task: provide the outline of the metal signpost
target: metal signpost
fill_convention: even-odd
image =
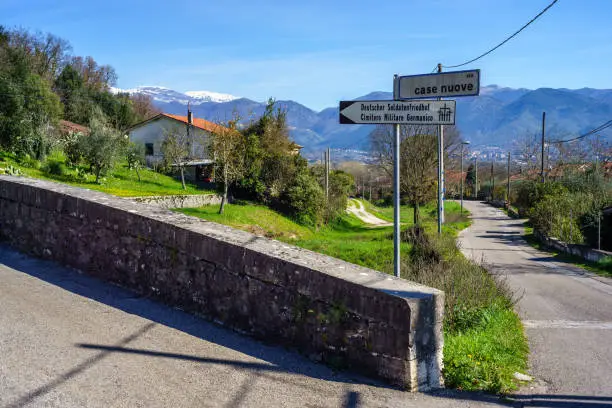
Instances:
[[[397,100],[398,77],[397,74],[394,78],[394,100],[354,101],[340,101],[339,118],[341,124],[385,124],[394,125],[394,178],[393,182],[394,190],[394,275],[400,277],[400,177],[399,173],[400,165],[400,125],[451,125],[455,123],[455,113],[456,103],[452,100],[440,101],[436,100],[402,101]]]
[[[397,99],[408,99],[415,100],[423,98],[441,98],[446,97],[469,96],[475,96],[479,94],[480,88],[480,70],[470,70],[441,73],[442,67],[438,63],[438,73],[421,75],[401,76],[395,81],[394,88],[394,93]],[[444,177],[444,149],[443,124],[438,125],[438,218],[438,233],[441,233],[444,220],[444,195],[445,191],[444,186],[445,182]]]

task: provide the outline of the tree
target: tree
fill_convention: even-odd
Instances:
[[[96,109],[89,124],[90,130],[90,134],[81,136],[79,143],[84,160],[91,168],[96,177],[95,183],[99,183],[100,176],[113,167],[120,154],[122,145],[122,140],[119,133],[109,125],[103,113],[98,109]]]
[[[437,143],[436,130],[435,126],[400,126],[400,188],[402,193],[413,207],[413,217],[415,224],[420,224],[420,206],[428,202],[436,197]],[[391,178],[393,174],[393,153],[394,135],[393,128],[389,126],[379,126],[369,135],[376,162],[380,168],[386,172]],[[459,137],[458,131],[452,126],[447,126],[445,133],[445,150],[446,154],[456,148]]]
[[[465,181],[467,193],[468,191],[470,196],[476,197],[478,193],[477,191],[476,180],[476,172],[475,167],[473,163],[470,163],[466,172]]]
[[[354,177],[350,174],[341,170],[333,170],[329,176],[329,196],[327,197],[327,201],[325,217],[325,221],[329,222],[341,215],[344,214],[348,204],[348,197],[350,193],[355,187],[355,182]]]
[[[270,204],[279,199],[283,191],[285,191],[296,176],[298,168],[301,164],[299,155],[293,155],[291,151],[291,142],[286,121],[286,114],[284,110],[276,107],[273,99],[269,100],[264,113],[258,120],[252,123],[241,132],[245,135],[246,143],[245,160],[247,168],[244,175],[244,179],[240,181],[240,192],[246,196]]]
[[[142,143],[138,143],[130,142],[127,147],[126,152],[126,157],[129,170],[135,170],[139,182],[141,181],[140,170],[145,163],[145,147]]]
[[[420,134],[416,134],[408,137],[402,142],[400,151],[401,153],[400,170],[401,172],[400,183],[401,192],[405,194],[407,200],[413,207],[413,220],[415,225],[420,225],[420,206],[425,204],[432,200],[436,197],[437,170],[437,158],[436,137],[432,135]]]
[[[51,127],[56,124],[61,114],[61,105],[59,99],[51,90],[48,83],[35,73],[17,73],[13,76],[0,75],[0,92],[3,96],[0,100],[0,147],[22,154],[27,154],[35,156],[39,159],[46,154],[47,146],[46,139]]]
[[[242,178],[245,172],[245,157],[246,149],[245,138],[237,129],[239,118],[235,113],[234,118],[226,123],[220,123],[216,130],[211,136],[210,148],[209,150],[215,160],[215,180],[222,188],[222,202],[219,210],[219,214],[223,214],[228,198],[228,193],[230,186]]]
[[[325,201],[325,194],[319,183],[309,172],[307,168],[301,168],[285,190],[281,194],[280,201],[284,210],[300,224],[309,225],[317,227],[321,224],[325,209],[324,205]],[[347,207],[345,205],[343,210]]]
[[[174,128],[164,130],[165,137],[161,147],[165,162],[177,168],[180,173],[182,186],[183,190],[186,190],[185,178],[184,174],[185,168],[185,164],[189,157],[191,152],[191,139],[186,129]]]
[[[156,108],[153,104],[153,100],[151,96],[139,93],[134,93],[129,96],[130,100],[131,100],[135,116],[137,121],[143,121],[148,119],[160,113],[160,110]]]

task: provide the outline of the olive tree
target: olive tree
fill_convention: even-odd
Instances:
[[[186,190],[185,177],[185,165],[191,151],[191,140],[186,129],[171,128],[164,130],[165,137],[162,143],[161,149],[166,163],[177,168],[180,173],[182,186],[183,190]]]
[[[82,155],[83,160],[89,165],[96,178],[95,182],[99,184],[100,176],[113,167],[121,153],[123,141],[118,131],[108,124],[102,112],[98,109],[96,109],[90,121],[90,131],[89,135],[82,135],[79,139],[79,149]]]
[[[218,214],[222,214],[228,199],[228,193],[230,186],[238,181],[242,178],[246,171],[245,161],[246,149],[245,137],[237,130],[237,126],[239,119],[238,115],[234,115],[234,119],[223,123],[219,123],[210,137],[209,150],[215,161],[215,180],[218,185],[222,187],[222,202]]]

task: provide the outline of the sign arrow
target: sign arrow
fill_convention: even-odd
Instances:
[[[392,124],[415,125],[451,125],[455,124],[455,116],[456,104],[454,100],[448,100],[434,101],[430,100],[410,101],[380,100],[376,101],[341,101],[339,109],[339,120],[341,124]]]

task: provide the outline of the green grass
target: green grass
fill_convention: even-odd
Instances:
[[[218,215],[219,205],[214,205],[197,208],[176,210],[184,213],[286,242],[356,264],[388,273],[393,272],[393,227],[371,227],[352,215],[345,214],[332,224],[316,230],[305,227],[284,216],[264,206],[255,204],[239,205],[227,204],[224,214]],[[444,232],[454,232],[467,223],[464,218],[458,219],[459,206],[452,202],[447,208],[447,215],[458,222],[444,225]],[[435,207],[424,207],[422,214],[426,228],[435,230]],[[374,209],[374,215],[389,213],[389,208],[376,208],[362,200],[367,210]],[[412,208],[403,206],[400,214],[410,214],[409,219],[404,226],[412,225]],[[410,247],[409,243],[401,242],[401,250],[405,255]]]
[[[363,266],[385,271],[391,271],[393,259],[392,227],[372,228],[366,225],[353,215],[346,214],[331,225],[323,227],[317,230],[303,226],[265,206],[255,204],[237,205],[227,204],[223,215],[218,214],[219,205],[212,205],[199,208],[175,209],[177,211],[279,240]],[[402,251],[408,251],[409,244],[402,243]]]
[[[128,169],[125,163],[118,164],[115,168],[102,178],[100,183],[95,183],[95,178],[92,174],[87,175],[85,180],[79,180],[76,176],[76,168],[67,167],[64,175],[55,175],[44,172],[42,168],[28,167],[17,161],[14,155],[0,152],[0,167],[12,166],[19,169],[24,176],[54,181],[99,191],[122,197],[194,194],[210,194],[214,191],[200,189],[191,183],[187,183],[187,189],[183,190],[180,180],[148,169],[140,170],[141,178],[139,182],[135,171]],[[80,170],[86,170],[85,166],[80,166]]]
[[[444,363],[444,378],[447,386],[464,390],[486,390],[504,394],[516,388],[517,384],[513,376],[515,372],[525,373],[527,369],[528,348],[520,319],[512,309],[493,305],[488,308],[482,309],[476,318],[476,324],[464,331],[449,332],[445,333]]]
[[[447,224],[443,227],[444,238],[436,241],[447,261],[437,268],[422,268],[409,265],[410,244],[402,243],[402,255],[404,263],[401,276],[445,290],[447,301],[445,325],[444,374],[448,386],[466,390],[484,390],[503,394],[518,386],[513,377],[514,372],[525,372],[528,348],[521,324],[504,289],[483,269],[464,258],[453,243],[456,232],[470,224],[465,217],[460,217],[460,205],[449,201],[446,206]],[[218,204],[194,209],[177,209],[177,211],[256,233],[387,273],[393,273],[393,256],[392,227],[369,227],[352,215],[345,215],[333,224],[317,230],[305,227],[282,215],[264,206],[255,204],[237,205],[226,205],[225,215],[218,215]],[[436,206],[432,204],[423,208],[422,215],[427,230],[434,236],[437,228],[435,220]],[[378,208],[363,200],[367,210],[383,219],[392,220],[392,208]],[[412,209],[404,206],[401,210],[402,218],[408,226],[412,224]]]
[[[543,244],[534,236],[533,228],[529,222],[526,222],[525,224],[523,237],[528,244],[541,251],[546,252],[556,261],[570,264],[584,269],[595,274],[606,277],[612,277],[612,257],[606,257],[596,262],[590,261],[575,255],[555,251],[550,249]]]

